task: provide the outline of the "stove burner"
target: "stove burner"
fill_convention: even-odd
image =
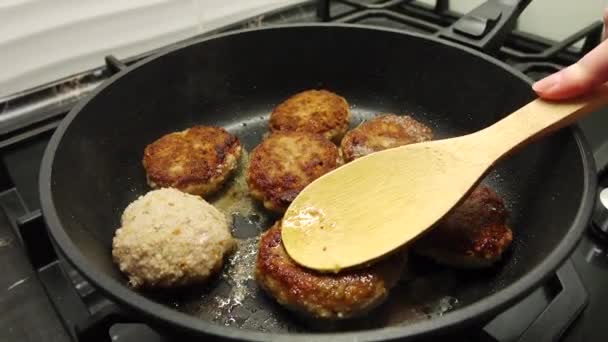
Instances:
[[[147,335],[152,341],[164,342],[169,340],[148,327],[137,323],[132,317],[97,292],[71,267],[58,257],[47,234],[40,210],[28,211],[15,188],[0,194],[0,206],[8,217],[17,235],[21,238],[36,274],[48,295],[64,326],[75,341],[125,341],[119,337],[136,332],[136,336]],[[465,333],[468,341],[539,341],[539,336],[556,340],[577,316],[587,303],[587,293],[571,262],[567,261],[546,284],[529,297],[498,316],[484,327]],[[520,317],[522,312],[527,312],[529,317]]]
[[[449,0],[439,0],[431,7],[414,4],[406,0],[391,0],[379,3],[361,3],[351,0],[317,0],[317,14],[321,21],[367,24],[387,26],[432,35],[451,40],[488,52],[509,63],[532,79],[537,80],[577,61],[582,56],[600,43],[603,31],[603,22],[597,21],[557,43],[552,43],[530,34],[514,31],[507,38],[505,44],[499,47],[488,46],[486,36],[491,35],[491,31],[497,28],[500,21],[505,19],[512,12],[521,13],[529,2],[528,0],[507,2],[495,1],[486,2],[465,16],[464,20],[457,14],[449,10]],[[583,41],[582,48],[575,48],[576,43]],[[515,22],[505,24],[509,27],[515,26]],[[340,6],[330,6],[335,3]]]
[[[28,210],[24,200],[28,203],[37,201],[32,185],[18,183],[28,177],[18,178],[23,166],[0,175],[0,207],[9,219],[15,232],[25,247],[28,258],[67,332],[76,341],[169,341],[148,326],[141,324],[132,324],[132,316],[125,313],[92,287],[79,273],[57,256],[45,229],[43,219],[38,210]],[[374,25],[414,31],[449,39],[480,49],[486,48],[479,37],[493,29],[502,18],[502,14],[482,9],[468,17],[469,21],[452,26],[462,17],[449,9],[449,0],[437,0],[434,6],[428,6],[408,0],[388,0],[381,2],[365,3],[353,0],[320,0],[315,3],[283,10],[205,34],[209,35],[265,23],[309,21],[328,21]],[[470,341],[535,341],[557,340],[587,304],[587,293],[571,261],[567,261],[542,287],[480,329],[469,330],[464,338]],[[0,100],[0,147],[17,147],[19,142],[47,136],[40,133],[52,131],[71,107],[115,72],[156,52],[157,50],[122,61],[108,56],[105,66]],[[600,42],[603,24],[598,21],[558,43],[515,30],[509,33],[505,44],[491,52],[499,59],[518,69],[532,79],[539,79],[573,63]],[[594,233],[608,241],[608,190],[598,192],[598,208],[594,217]],[[512,1],[492,0],[496,3],[524,3],[530,0]],[[304,7],[309,12],[316,11],[316,18],[305,13]],[[576,49],[574,44],[583,40],[582,48]],[[608,176],[605,183],[600,182],[602,188],[608,188]],[[14,162],[25,163],[22,159],[14,157]],[[295,18],[289,19],[287,13]]]

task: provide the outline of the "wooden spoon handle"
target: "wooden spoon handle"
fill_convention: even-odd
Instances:
[[[558,101],[547,101],[539,98],[529,103],[493,125],[474,134],[482,135],[483,139],[486,143],[484,150],[488,151],[487,157],[495,161],[515,150],[531,140],[539,138],[573,123],[585,115],[598,109],[603,106],[608,105],[608,85],[603,85],[591,93],[570,100]]]

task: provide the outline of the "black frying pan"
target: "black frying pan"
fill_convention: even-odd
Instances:
[[[42,207],[51,235],[63,254],[92,284],[146,322],[167,332],[248,340],[295,339],[332,340],[374,340],[416,337],[484,321],[524,296],[555,270],[572,250],[586,225],[592,207],[595,181],[592,157],[577,128],[569,128],[525,148],[500,164],[486,179],[506,199],[512,213],[511,220],[516,241],[502,263],[485,272],[463,272],[435,266],[413,258],[411,269],[387,303],[357,324],[340,325],[328,332],[283,310],[258,290],[254,282],[247,282],[248,296],[230,312],[217,312],[221,303],[213,299],[228,294],[232,285],[220,278],[209,287],[174,293],[138,293],[130,290],[111,258],[111,240],[125,206],[148,190],[141,162],[144,147],[164,134],[198,124],[222,125],[238,136],[248,151],[253,148],[267,131],[267,117],[273,107],[288,96],[303,89],[324,87],[346,97],[353,109],[352,125],[381,112],[408,113],[433,128],[438,137],[461,135],[484,128],[534,98],[528,79],[489,56],[436,39],[391,30],[339,25],[299,25],[238,32],[196,42],[156,56],[118,73],[89,99],[77,106],[60,125],[50,142],[43,161],[40,179]],[[236,218],[235,235],[247,238],[251,224],[263,231],[274,219],[262,213],[258,224]],[[451,297],[452,311],[434,316],[433,306]],[[411,317],[412,309],[429,310],[429,317]]]

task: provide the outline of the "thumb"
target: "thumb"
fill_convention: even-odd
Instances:
[[[532,89],[541,97],[547,99],[565,99],[583,94],[608,81],[608,40],[605,40],[576,63],[535,83]]]

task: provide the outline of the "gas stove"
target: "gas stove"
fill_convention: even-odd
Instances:
[[[90,285],[72,268],[57,255],[48,237],[40,211],[37,182],[39,166],[46,145],[54,130],[70,109],[120,68],[159,52],[155,50],[121,61],[108,55],[105,66],[0,99],[0,207],[5,215],[0,218],[0,257],[6,266],[4,276],[0,278],[0,303],[3,313],[0,323],[0,341],[172,341],[169,337],[160,335],[144,324],[132,322],[129,316]],[[492,20],[482,8],[473,16],[471,24],[458,28],[465,31],[472,30],[465,39],[444,29],[462,16],[450,10],[449,1],[437,0],[433,6],[401,0],[390,0],[380,3],[349,0],[319,0],[292,6],[236,23],[202,35],[206,36],[238,29],[301,22],[337,22],[390,27],[443,37],[471,47],[484,50],[519,70],[532,79],[538,79],[573,63],[601,41],[602,23],[596,22],[558,42],[519,31],[515,22],[502,45],[490,47],[481,39],[475,39],[475,31],[492,26]],[[608,192],[598,192],[600,199],[592,222],[573,254],[540,288],[484,326],[471,329],[453,338],[459,341],[603,341],[602,319],[608,312],[608,237],[608,209]],[[608,178],[605,171],[608,164],[608,137],[602,127],[608,127],[608,113],[598,112],[584,119],[580,124],[593,149],[598,168],[598,177],[601,188],[608,187]]]

